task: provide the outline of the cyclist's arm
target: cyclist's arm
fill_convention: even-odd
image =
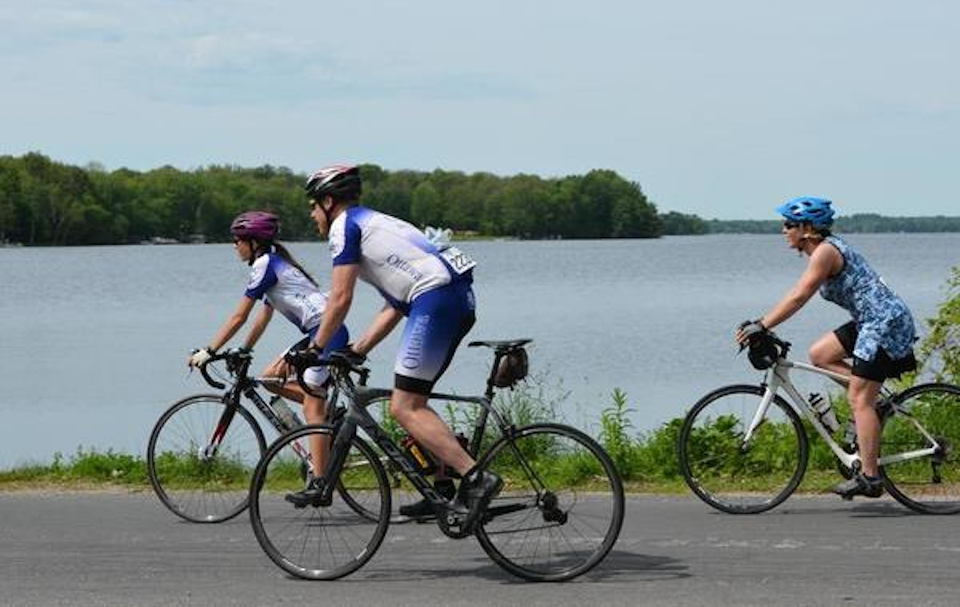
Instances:
[[[331,282],[331,289],[321,323],[315,336],[313,344],[321,350],[338,330],[343,323],[352,304],[353,293],[359,273],[359,264],[343,264],[333,266]]]
[[[235,333],[243,326],[257,300],[246,296],[244,296],[232,315],[226,320],[208,346],[213,351],[217,351],[232,338]]]
[[[376,317],[366,331],[364,335],[351,346],[352,350],[360,354],[365,355],[371,350],[392,331],[403,317],[403,314],[389,305],[386,305]]]
[[[838,250],[832,246],[818,246],[812,254],[806,269],[798,281],[779,303],[775,306],[760,319],[764,327],[770,329],[788,319],[800,309],[817,291],[822,284],[842,267],[843,259]]]
[[[252,349],[262,335],[272,318],[273,312],[273,307],[268,304],[264,304],[256,317],[243,346],[248,349]]]

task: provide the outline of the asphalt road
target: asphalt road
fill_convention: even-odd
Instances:
[[[181,522],[163,508],[152,494],[15,492],[0,494],[0,605],[253,605],[305,603],[332,605],[833,605],[960,605],[960,518],[914,515],[889,500],[847,503],[831,498],[792,498],[769,514],[736,517],[715,512],[693,498],[630,497],[624,529],[611,555],[595,571],[570,583],[536,584],[519,581],[493,564],[474,540],[449,541],[431,524],[393,526],[377,555],[361,571],[336,582],[310,582],[289,578],[260,551],[245,515],[222,525],[198,525]]]

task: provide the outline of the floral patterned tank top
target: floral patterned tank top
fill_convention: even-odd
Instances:
[[[847,310],[857,325],[858,335],[853,355],[864,360],[873,360],[879,348],[883,348],[891,359],[897,360],[911,354],[916,335],[913,317],[905,303],[868,264],[864,258],[839,237],[831,235],[823,242],[835,247],[843,256],[844,266],[840,272],[823,283],[820,288],[821,296]]]

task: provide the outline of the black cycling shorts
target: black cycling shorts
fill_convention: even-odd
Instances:
[[[913,352],[900,359],[892,360],[883,348],[879,347],[873,360],[865,360],[853,355],[858,334],[856,324],[853,320],[837,328],[834,332],[847,354],[853,358],[852,375],[881,383],[888,378],[898,378],[904,373],[915,370],[917,365]]]

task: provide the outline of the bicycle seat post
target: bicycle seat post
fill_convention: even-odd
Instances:
[[[492,402],[495,392],[495,379],[497,370],[501,360],[505,354],[505,352],[499,349],[494,349],[494,360],[487,378],[486,383],[485,397]]]

